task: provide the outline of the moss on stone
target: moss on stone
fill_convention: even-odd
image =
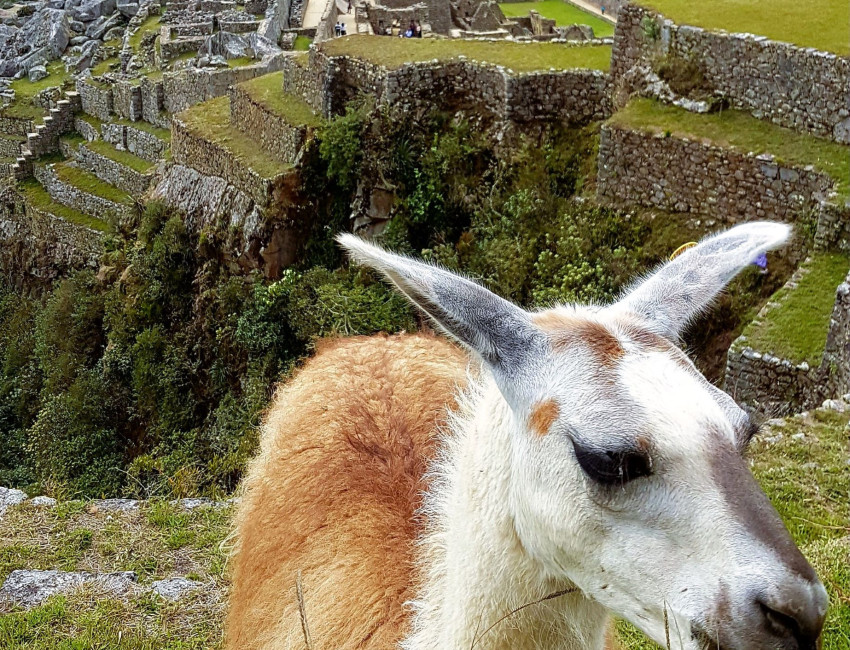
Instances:
[[[293,46],[293,51],[307,51],[312,43],[313,39],[306,36],[301,35],[296,36]]]
[[[816,253],[803,267],[806,271],[794,289],[781,288],[770,301],[778,304],[769,309],[762,320],[751,323],[744,331],[745,343],[758,352],[766,353],[795,362],[806,362],[811,366],[819,365],[823,356],[830,319],[834,304],[837,285],[844,281],[850,267],[850,257],[841,253]]]
[[[293,95],[283,92],[283,72],[270,73],[243,83],[238,86],[256,102],[293,125],[320,126],[321,120],[306,102]]]
[[[64,162],[55,164],[53,169],[59,180],[82,191],[97,197],[120,204],[131,205],[134,201],[129,194],[101,180],[92,174],[73,165]]]
[[[291,166],[271,159],[265,154],[254,139],[242,133],[229,123],[229,97],[223,96],[197,105],[181,113],[178,118],[192,134],[218,145],[227,150],[237,159],[264,178],[272,178],[290,169]]]
[[[86,148],[113,161],[140,173],[146,173],[151,170],[154,164],[135,155],[128,151],[117,150],[113,145],[102,140],[98,140],[84,144]]]
[[[815,137],[757,119],[742,111],[730,110],[709,114],[699,114],[649,99],[634,99],[622,110],[614,114],[609,120],[610,124],[657,133],[662,133],[699,140],[708,140],[713,144],[735,150],[743,154],[751,153],[758,154],[770,153],[778,159],[802,166],[810,165],[834,179],[836,191],[843,196],[850,196],[850,147]]]
[[[593,69],[605,71],[609,70],[612,48],[607,45],[572,45],[560,43],[527,43],[454,39],[405,39],[366,35],[353,35],[325,42],[321,46],[322,51],[329,55],[347,55],[359,58],[390,68],[398,68],[406,63],[452,59],[463,55],[472,60],[504,66],[516,72],[545,71],[551,69]]]
[[[40,211],[48,213],[72,223],[107,233],[111,229],[108,224],[102,220],[85,214],[77,210],[54,201],[42,185],[34,179],[28,179],[20,183],[19,188],[29,204]]]

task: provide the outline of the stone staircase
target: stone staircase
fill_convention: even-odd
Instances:
[[[66,91],[63,99],[57,101],[55,107],[49,109],[48,113],[43,119],[41,124],[35,125],[34,131],[26,135],[26,144],[22,146],[20,155],[11,167],[11,173],[16,180],[22,180],[33,175],[33,161],[42,156],[57,152],[59,148],[59,138],[74,129],[74,116],[81,108],[81,100],[79,94],[75,91]]]

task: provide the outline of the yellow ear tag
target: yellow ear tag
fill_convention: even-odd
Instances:
[[[692,241],[684,244],[680,246],[670,255],[669,260],[671,261],[680,255],[685,251],[697,245],[697,242]]]

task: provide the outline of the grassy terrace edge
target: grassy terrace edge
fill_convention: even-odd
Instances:
[[[242,133],[230,124],[229,97],[225,95],[196,105],[178,114],[176,119],[193,135],[218,145],[227,150],[236,158],[262,177],[270,179],[290,170],[291,166],[277,161],[265,155],[252,138]]]
[[[835,300],[836,289],[845,279],[850,269],[850,256],[843,253],[816,253],[803,266],[807,270],[794,289],[782,288],[770,300],[778,304],[767,311],[764,318],[753,322],[744,329],[745,344],[757,351],[770,354],[799,363],[805,361],[812,367],[820,365],[824,351],[829,323]]]
[[[847,33],[850,22],[850,3],[839,0],[773,0],[769,3],[759,2],[742,2],[738,0],[712,0],[708,2],[696,2],[692,0],[637,0],[637,4],[656,11],[680,25],[692,25],[711,30],[725,30],[731,32],[745,32],[764,36],[773,40],[791,43],[803,47],[811,47],[843,56],[850,56],[850,38]]]
[[[614,35],[614,24],[562,0],[535,0],[527,2],[510,2],[500,3],[499,7],[507,18],[522,17],[527,17],[531,9],[537,11],[542,17],[555,20],[557,26],[567,26],[575,24],[585,24],[593,28],[595,37],[609,37]]]
[[[298,126],[303,125],[317,128],[322,122],[306,102],[295,96],[282,91],[283,79],[283,72],[279,71],[258,77],[237,85],[253,100],[285,120],[290,124]]]
[[[730,110],[708,114],[693,113],[672,105],[661,104],[655,100],[639,98],[633,100],[624,108],[613,115],[607,123],[614,126],[637,129],[658,134],[668,134],[712,143],[745,154],[772,154],[779,165],[785,162],[804,166],[809,165],[833,178],[836,190],[843,198],[850,198],[850,147],[774,125],[756,118],[742,111]]]
[[[27,179],[18,184],[21,192],[31,206],[36,209],[53,215],[73,224],[93,229],[102,232],[109,232],[113,229],[104,221],[98,218],[87,215],[77,210],[54,201],[40,183],[34,179]]]
[[[609,71],[612,49],[610,45],[568,45],[560,43],[515,42],[450,39],[403,39],[384,36],[352,35],[324,42],[320,47],[321,51],[330,56],[347,55],[392,69],[398,68],[405,64],[435,60],[449,60],[462,56],[478,62],[504,66],[516,72],[529,72],[554,70],[585,69]]]

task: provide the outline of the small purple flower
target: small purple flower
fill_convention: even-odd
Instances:
[[[762,273],[767,273],[767,266],[768,262],[766,253],[762,253],[751,263],[755,265],[760,269]]]

